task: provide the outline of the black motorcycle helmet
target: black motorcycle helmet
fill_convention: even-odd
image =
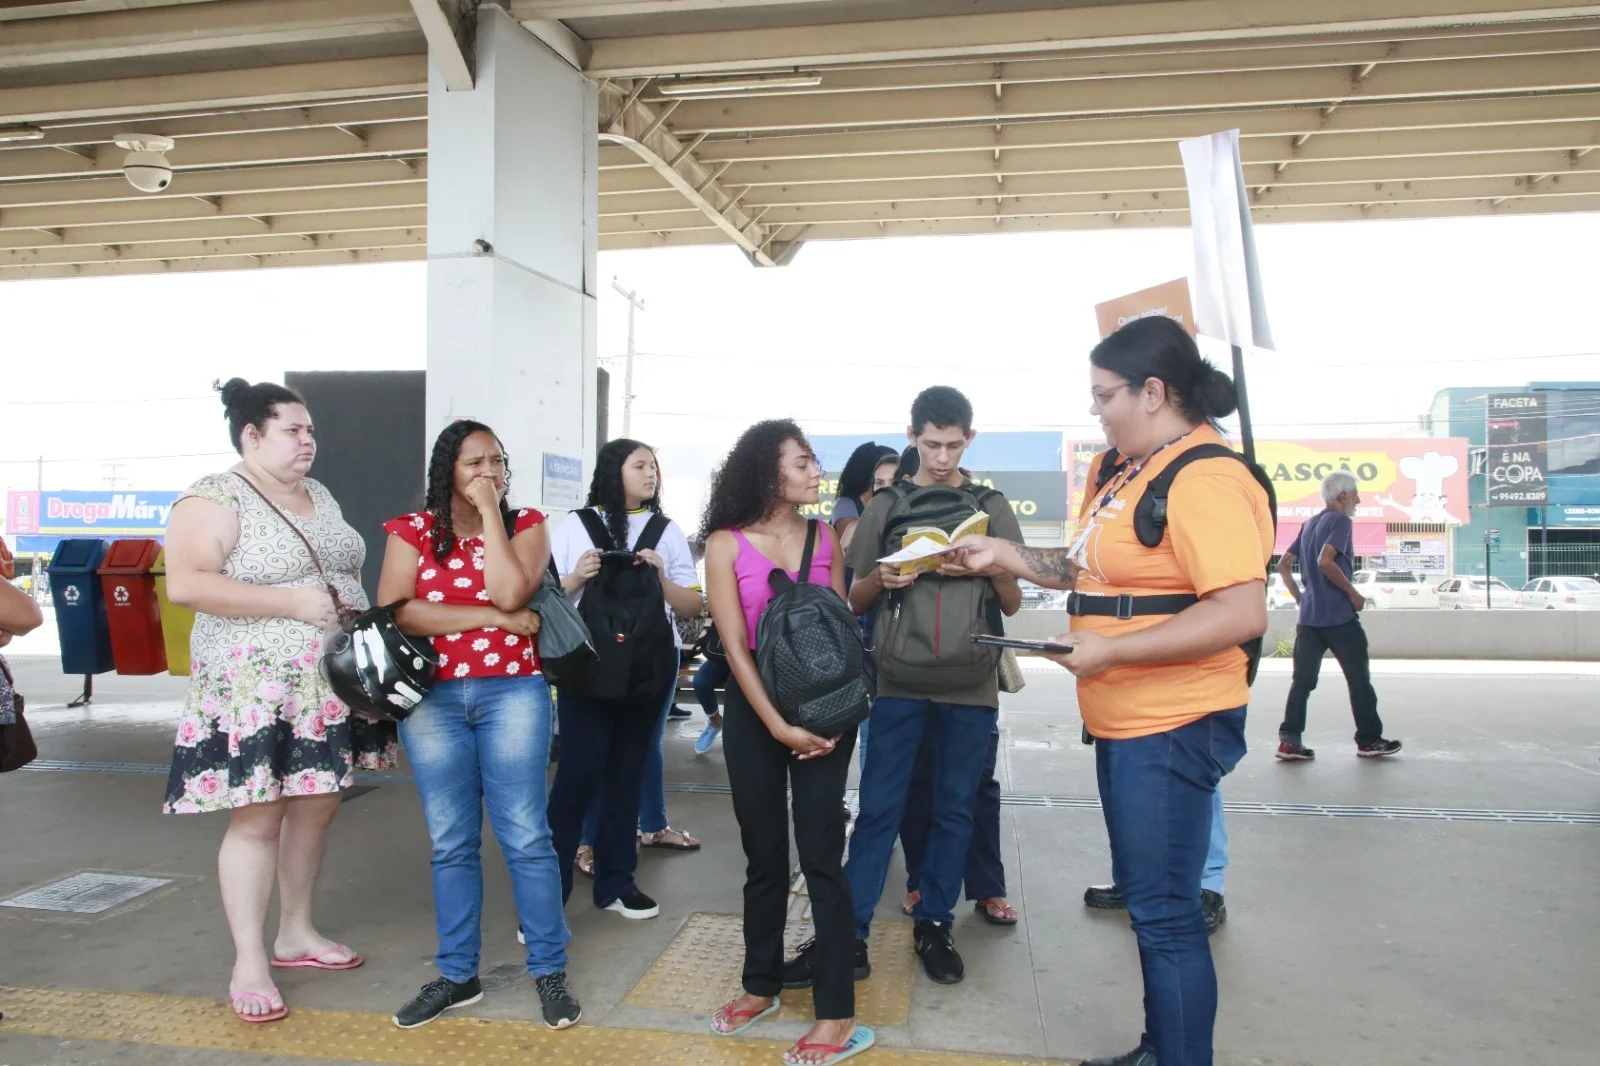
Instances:
[[[320,670],[337,697],[352,709],[398,723],[408,717],[426,696],[436,678],[438,659],[430,641],[425,638],[412,639],[401,632],[392,614],[399,603],[366,611],[334,635],[320,663]]]

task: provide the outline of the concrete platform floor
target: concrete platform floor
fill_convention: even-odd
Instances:
[[[763,1041],[713,1041],[704,1014],[640,1006],[632,993],[693,914],[738,914],[743,866],[719,747],[702,759],[691,752],[700,717],[667,731],[670,820],[705,839],[700,854],[644,853],[639,882],[663,904],[659,920],[630,923],[573,898],[571,978],[586,1008],[580,1029],[555,1035],[525,1024],[538,1010],[521,962],[503,863],[489,846],[483,973],[492,992],[459,1026],[401,1034],[386,1017],[431,976],[434,942],[425,832],[415,792],[402,771],[348,802],[334,828],[318,904],[321,928],[367,954],[367,966],[345,974],[285,971],[280,984],[297,1015],[272,1035],[243,1029],[221,1007],[231,955],[214,877],[222,817],[162,817],[159,807],[181,679],[100,677],[91,707],[66,709],[78,686],[43,658],[14,662],[45,761],[78,766],[0,776],[0,900],[86,869],[169,877],[171,885],[102,916],[81,919],[0,906],[0,1062],[6,1066],[378,1062],[768,1062],[805,1027],[794,1020],[763,1024]],[[1401,758],[1379,763],[1354,758],[1342,680],[1331,662],[1310,714],[1314,764],[1277,764],[1270,756],[1288,677],[1271,663],[1257,684],[1250,754],[1223,786],[1230,812],[1229,922],[1212,941],[1221,984],[1216,1060],[1230,1066],[1322,1064],[1587,1064],[1595,1061],[1594,989],[1600,988],[1600,680],[1589,667],[1380,667],[1377,683],[1389,734],[1407,742]],[[1023,922],[1009,931],[961,914],[955,931],[969,974],[961,986],[937,987],[911,966],[908,1012],[879,1026],[880,1048],[863,1062],[998,1063],[1122,1052],[1136,1040],[1141,1014],[1136,948],[1123,915],[1084,910],[1081,889],[1109,873],[1090,750],[1082,746],[1070,679],[1052,668],[1028,670],[1028,687],[1002,708],[1002,824],[1009,884]],[[879,914],[886,932],[897,932],[903,874],[897,860]],[[705,958],[707,982],[737,980],[737,952]]]

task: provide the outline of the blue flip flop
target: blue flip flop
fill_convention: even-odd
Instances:
[[[873,1029],[858,1024],[848,1044],[842,1046],[810,1042],[802,1038],[791,1050],[797,1052],[820,1051],[833,1055],[824,1066],[832,1066],[869,1049],[875,1044],[875,1034]]]
[[[731,1021],[743,1016],[746,1020],[732,1029],[725,1031],[717,1028],[714,1014],[711,1020],[710,1027],[714,1035],[727,1037],[735,1035],[741,1032],[778,1011],[782,1005],[780,997],[774,997],[771,1005],[763,1011],[757,1012],[746,1010],[727,1010],[733,1001],[724,1005],[724,1010]]]

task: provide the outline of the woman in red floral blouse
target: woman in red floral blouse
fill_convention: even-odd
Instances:
[[[537,654],[538,617],[526,607],[551,557],[543,514],[531,509],[514,510],[505,502],[510,472],[498,437],[483,424],[462,420],[447,427],[436,442],[429,469],[426,509],[387,522],[388,543],[378,589],[381,602],[406,601],[395,613],[402,632],[431,638],[440,661],[439,678],[423,703],[401,724],[400,735],[413,768],[433,844],[432,861],[440,978],[426,985],[393,1019],[402,1028],[420,1027],[450,1009],[478,1001],[483,883],[480,850],[484,804],[507,862],[527,951],[526,966],[537,985],[546,1025],[559,1030],[577,1022],[581,1009],[566,984],[568,930],[563,914],[561,880],[546,815],[545,773],[551,740],[551,701]]]

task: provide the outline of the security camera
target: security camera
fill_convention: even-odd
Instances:
[[[164,153],[173,149],[175,142],[169,137],[143,133],[118,134],[113,140],[118,146],[128,150],[122,169],[125,177],[134,188],[146,193],[159,193],[168,188],[173,180],[173,171]]]

